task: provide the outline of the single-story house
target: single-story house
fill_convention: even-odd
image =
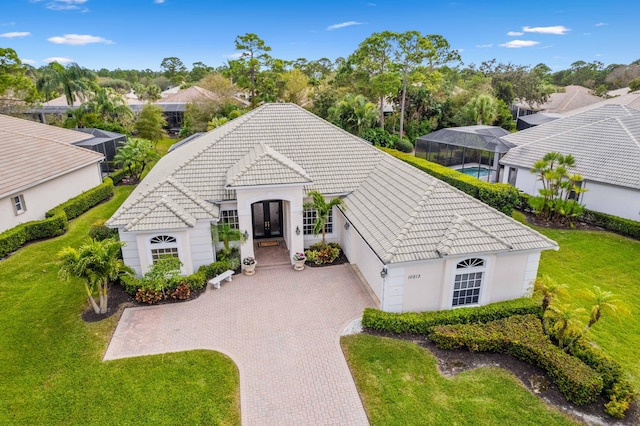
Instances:
[[[102,154],[73,145],[94,138],[89,134],[60,128],[4,115],[0,115],[0,233],[28,221],[43,219],[48,210],[102,183],[100,164],[104,158]]]
[[[121,240],[127,243],[122,252],[125,262],[140,274],[145,273],[158,257],[167,254],[179,257],[187,274],[215,260],[215,249],[211,234],[211,226],[221,222],[239,228],[248,238],[240,247],[242,257],[255,256],[254,240],[280,238],[291,256],[321,239],[312,233],[316,211],[303,209],[310,190],[320,191],[327,199],[343,197],[346,208],[334,208],[326,225],[327,241],[339,243],[351,264],[361,272],[383,310],[395,312],[436,310],[485,304],[530,295],[542,250],[557,249],[557,244],[539,233],[454,188],[395,158],[294,104],[266,104],[185,144],[163,157],[106,224],[118,229]]]
[[[536,175],[531,173],[534,163],[547,153],[552,151],[574,155],[576,162],[576,166],[572,173],[580,173],[584,179],[582,186],[587,191],[580,194],[578,201],[588,209],[633,220],[640,222],[640,111],[624,105],[609,104],[534,127],[503,137],[503,139],[516,145],[500,161],[505,167],[503,182],[510,183],[527,194],[538,195],[542,184]]]

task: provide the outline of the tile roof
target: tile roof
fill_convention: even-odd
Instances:
[[[572,110],[585,107],[599,102],[603,99],[590,93],[591,90],[585,87],[574,85],[564,87],[564,92],[552,93],[544,104],[533,104],[534,110],[546,112],[565,114]],[[521,102],[516,104],[528,109],[529,105],[526,103]]]
[[[556,248],[557,244],[526,226],[413,167],[376,149],[366,142],[292,104],[267,104],[207,133],[163,157],[109,221],[107,225],[127,227],[131,230],[158,230],[189,225],[190,215],[195,219],[213,217],[213,212],[198,210],[204,205],[235,199],[235,190],[226,187],[227,183],[255,185],[288,182],[305,183],[305,191],[316,190],[327,195],[346,195],[344,214],[384,263],[392,263],[439,258],[450,255],[519,250],[536,250]],[[189,209],[194,199],[200,202],[199,208]],[[185,213],[172,208],[169,200],[183,209]],[[162,209],[157,215],[154,208]]]
[[[283,184],[308,183],[312,180],[303,168],[283,155],[261,142],[253,148],[241,159],[234,165],[227,170],[226,187],[232,187]]]
[[[385,264],[439,258],[444,256],[519,250],[536,250],[556,248],[557,244],[539,233],[437,179],[430,176],[416,168],[390,156],[385,156],[359,188],[345,197],[346,208],[344,214]]]
[[[640,111],[627,106],[610,104],[524,130],[504,137],[507,141],[517,144],[501,160],[502,164],[526,168],[530,168],[548,152],[555,151],[564,154],[572,154],[576,160],[575,173],[579,173],[588,180],[637,189],[640,189],[640,115]]]
[[[100,161],[104,158],[102,154],[83,148],[71,144],[91,139],[92,135],[4,115],[0,115],[0,198],[86,166]]]

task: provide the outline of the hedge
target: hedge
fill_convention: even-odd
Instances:
[[[577,220],[588,223],[622,235],[628,236],[633,238],[640,239],[640,222],[611,215],[586,209],[585,208],[583,213]],[[533,212],[533,209],[531,209],[528,202],[530,195],[523,193],[519,193],[519,208],[520,210]]]
[[[125,168],[122,168],[118,170],[110,174],[109,174],[108,178],[112,180],[114,185],[116,185],[121,182],[124,178],[128,176],[129,172],[129,170]]]
[[[415,155],[402,153],[396,150],[385,148],[378,148],[381,150],[437,178],[494,208],[510,216],[514,208],[520,204],[519,191],[509,184],[495,183],[494,184],[482,181],[449,168],[414,156]]]
[[[540,302],[530,298],[521,298],[478,307],[454,309],[450,310],[415,313],[416,312],[400,313],[390,313],[371,308],[366,308],[363,313],[362,324],[366,329],[399,333],[412,333],[429,335],[430,331],[434,326],[475,323],[484,323],[508,317],[514,315],[524,315],[529,314],[541,316],[542,310]]]
[[[509,354],[521,360],[538,366],[544,369],[552,380],[557,384],[560,391],[568,400],[578,405],[584,405],[593,402],[601,393],[603,389],[603,377],[575,356],[566,353],[550,341],[543,331],[540,318],[534,315],[518,315],[503,319],[483,324],[465,324],[441,326],[434,327],[428,337],[442,349],[454,349],[467,348],[474,351],[496,352]]]
[[[58,236],[64,234],[68,228],[68,220],[72,219],[113,195],[113,183],[111,179],[105,178],[104,182],[96,187],[85,192],[52,209],[45,214],[45,219],[27,222],[0,233],[0,258],[18,249],[23,245],[31,241]]]

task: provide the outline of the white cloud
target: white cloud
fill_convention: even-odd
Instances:
[[[364,24],[363,22],[349,21],[341,23],[331,25],[326,28],[327,31],[330,31],[347,27],[356,25],[360,25]]]
[[[489,48],[493,47],[493,44],[484,44],[480,45],[475,45],[476,48]]]
[[[37,63],[37,61],[30,59],[21,59],[21,62],[24,64],[33,65]]]
[[[70,34],[66,34],[63,36],[59,36],[51,37],[47,39],[50,42],[57,44],[79,45],[83,45],[96,43],[113,44],[113,41],[101,37],[89,35]]]
[[[606,26],[609,24],[602,22],[597,23],[594,25],[597,27]]]
[[[222,57],[230,59],[238,59],[242,57],[243,53],[241,52],[237,52],[237,53],[222,55]]]
[[[162,4],[166,1],[164,0],[154,0],[154,3],[158,4]]]
[[[48,57],[50,58],[45,58],[43,61],[47,63],[57,62],[61,64],[69,63],[74,62],[74,60],[70,58],[66,57]]]
[[[513,40],[506,43],[500,44],[501,47],[511,48],[515,48],[530,47],[537,45],[540,42],[528,40]]]
[[[54,0],[46,3],[46,8],[56,11],[73,10],[78,10],[82,12],[87,12],[89,9],[83,6],[88,0]]]
[[[538,27],[532,27],[526,26],[522,28],[522,31],[530,33],[551,34],[559,35],[563,35],[570,31],[567,27],[561,26]]]
[[[513,37],[517,36],[521,36],[525,34],[522,32],[511,31],[507,33],[507,36],[511,36]]]
[[[373,7],[377,6],[377,4],[375,3],[368,3],[368,6]]]
[[[1,34],[0,33],[0,37],[9,38],[17,38],[29,36],[32,33],[28,32],[9,32]]]
[[[0,26],[13,26],[17,23],[13,22],[2,22],[4,23],[0,23]]]

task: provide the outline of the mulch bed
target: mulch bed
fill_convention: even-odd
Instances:
[[[544,402],[589,425],[606,425],[637,426],[640,422],[640,412],[637,400],[632,403],[624,419],[616,419],[604,413],[604,404],[608,401],[602,397],[593,403],[583,406],[577,406],[567,401],[556,386],[541,368],[519,360],[506,354],[483,352],[471,352],[467,350],[442,350],[424,336],[412,334],[397,334],[367,330],[366,333],[373,335],[406,340],[417,344],[433,353],[436,358],[440,373],[450,377],[472,369],[491,366],[502,368],[514,374],[529,391],[541,398]]]
[[[316,267],[322,267],[331,266],[335,265],[348,264],[349,262],[345,254],[341,251],[339,256],[331,263],[323,264],[316,264],[312,262],[307,261],[305,264],[306,266],[315,268]]]
[[[572,226],[565,224],[558,224],[546,221],[540,219],[532,212],[525,211],[521,211],[525,216],[527,223],[534,225],[538,227],[552,229],[565,229],[570,230],[577,229],[581,230],[600,231],[607,231],[604,228],[597,226],[584,222],[574,222]]]
[[[153,306],[147,303],[140,303],[136,301],[134,297],[125,292],[124,288],[120,285],[110,285],[108,292],[108,311],[104,314],[95,314],[94,310],[89,305],[82,314],[82,318],[84,321],[89,323],[101,321],[113,315],[121,312],[125,307],[144,306]],[[200,290],[191,290],[189,299],[179,300],[170,298],[155,303],[152,305],[158,305],[172,303],[179,303],[197,299],[202,294],[206,291],[206,285]]]

